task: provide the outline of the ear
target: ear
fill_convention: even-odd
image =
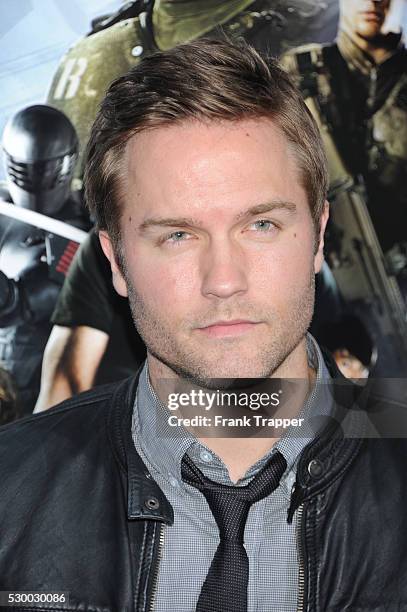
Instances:
[[[119,267],[110,237],[106,231],[99,231],[99,238],[102,250],[110,263],[112,274],[112,279],[113,285],[116,291],[120,296],[124,297],[128,297],[127,286],[125,279]]]
[[[318,242],[318,248],[315,254],[314,259],[314,270],[316,275],[321,270],[324,259],[324,255],[323,251],[324,247],[324,235],[326,227],[329,217],[329,205],[328,201],[325,201],[320,221],[320,226]]]

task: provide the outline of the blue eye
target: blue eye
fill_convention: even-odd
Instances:
[[[172,239],[175,241],[179,241],[183,239],[183,238],[186,234],[186,232],[181,231],[177,231],[172,233],[168,236],[168,239]]]
[[[253,223],[252,225],[255,226],[258,231],[266,233],[267,232],[275,228],[275,227],[274,223],[268,220],[261,219]]]
[[[179,230],[170,233],[166,235],[162,238],[160,242],[163,243],[168,242],[166,243],[175,244],[180,243],[185,241],[189,239],[189,235],[188,233],[184,231]]]

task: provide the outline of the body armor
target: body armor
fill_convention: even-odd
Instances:
[[[51,329],[50,318],[67,271],[78,244],[50,233],[13,217],[0,214],[0,365],[12,375],[18,391],[18,401],[21,411],[26,414],[32,412],[39,390],[43,352]],[[88,223],[80,200],[71,194],[71,183],[78,145],[76,133],[69,119],[58,110],[45,105],[34,105],[17,112],[6,125],[2,142],[6,160],[7,185],[0,185],[0,199],[13,204],[16,211],[41,213],[74,226],[88,229]]]
[[[79,182],[83,173],[83,153],[98,106],[110,83],[138,63],[143,56],[158,49],[153,26],[154,2],[138,0],[127,4],[116,13],[94,21],[92,31],[70,48],[63,58],[54,76],[48,95],[48,102],[65,113],[75,126],[80,142],[80,160],[75,174]],[[259,49],[276,55],[287,49],[307,40],[330,40],[335,32],[338,12],[335,0],[330,0],[324,3],[307,0],[298,0],[288,3],[278,0],[241,1],[245,8],[236,12],[236,2],[229,3],[233,9],[217,27],[205,28],[207,16],[200,22],[198,18],[193,22],[194,32],[187,36],[183,42],[199,36],[217,37],[226,35],[230,37],[242,37]],[[202,2],[202,7],[210,10],[207,4]],[[201,1],[195,0],[195,6]]]
[[[407,57],[406,60],[406,73],[401,76],[383,105],[372,117],[370,128],[370,147],[368,151],[368,171],[377,174],[384,185],[396,187],[404,184],[407,167]]]
[[[17,389],[17,397],[20,411],[26,415],[32,412],[40,388],[41,367],[43,352],[52,327],[50,318],[70,263],[76,251],[78,244],[50,234],[29,224],[0,215],[0,269],[2,296],[0,303],[0,365],[11,374]],[[64,204],[56,217],[79,227],[86,228],[86,222],[81,215],[79,204],[70,197]],[[4,187],[1,194],[3,200],[7,198]]]
[[[383,251],[387,253],[394,245],[407,240],[407,190],[404,177],[407,170],[407,52],[402,47],[389,60],[388,78],[382,78],[382,91],[378,92],[377,69],[373,66],[368,74],[362,75],[352,66],[348,66],[336,45],[308,45],[286,53],[282,62],[296,80],[305,97],[314,99],[331,133],[344,163],[352,176],[362,178],[366,189],[367,205]]]

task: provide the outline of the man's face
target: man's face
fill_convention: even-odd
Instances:
[[[367,40],[371,40],[380,35],[382,28],[390,7],[390,0],[341,0],[340,5],[340,12],[342,25],[347,31],[352,32]]]
[[[148,348],[150,363],[160,364],[163,375],[170,376],[171,371],[205,385],[213,378],[268,377],[302,344],[312,316],[314,299],[314,275],[322,263],[322,239],[315,256],[315,232],[310,212],[293,153],[289,152],[286,138],[269,119],[204,124],[195,121],[144,132],[129,140],[124,160],[124,169],[127,180],[124,185],[125,201],[121,222],[122,244],[126,270],[123,276],[117,266],[107,235],[101,232],[102,245],[111,262],[115,287],[121,295],[128,295],[135,323]],[[324,229],[329,212],[325,210],[322,223]]]

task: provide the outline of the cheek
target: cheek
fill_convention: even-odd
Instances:
[[[357,17],[357,7],[355,7],[355,5],[353,1],[352,2],[348,1],[343,3],[343,7],[341,10],[342,17],[349,23],[356,25]]]
[[[155,304],[169,315],[173,309],[173,305],[182,303],[186,305],[192,299],[198,285],[197,276],[197,267],[196,263],[180,256],[165,257],[161,256],[154,256],[150,252],[143,252],[143,249],[138,249],[137,252],[133,252],[131,264],[127,265],[135,288],[145,301],[151,304]]]
[[[314,261],[314,242],[313,234],[305,232],[290,231],[290,233],[274,247],[252,255],[250,268],[252,272],[252,285],[257,288],[259,293],[263,292],[273,296],[273,300],[285,300],[305,286],[309,286],[310,277]]]

